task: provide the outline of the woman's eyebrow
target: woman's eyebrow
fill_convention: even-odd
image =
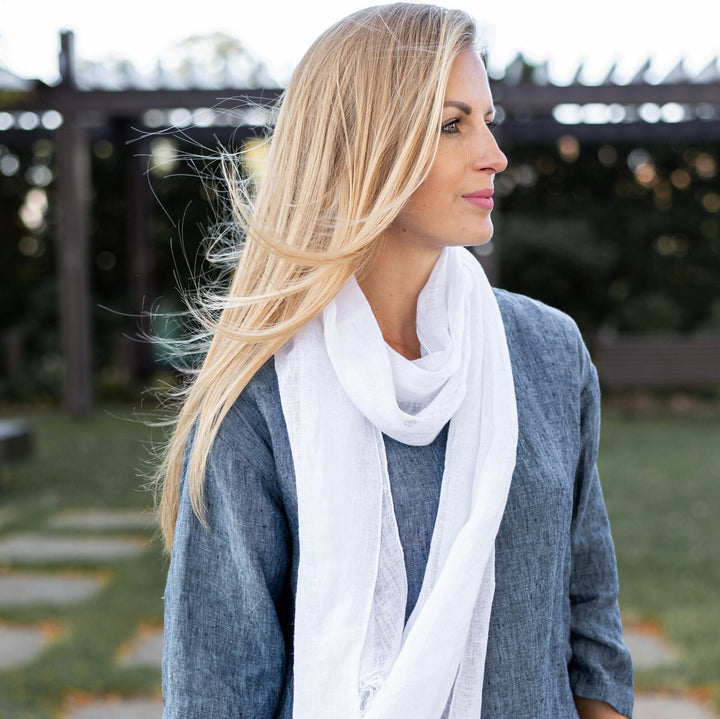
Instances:
[[[444,102],[444,107],[456,107],[468,116],[472,114],[472,107],[466,103],[454,100],[449,100]],[[485,118],[493,119],[495,115],[495,108],[492,104],[486,111],[484,115]]]
[[[472,115],[472,108],[467,104],[463,102],[450,100],[444,102],[444,107],[455,107],[461,110],[464,114],[468,115]]]

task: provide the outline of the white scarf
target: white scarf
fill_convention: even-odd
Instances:
[[[463,719],[480,717],[485,658],[494,584],[494,542],[502,518],[514,466],[517,441],[517,414],[510,358],[498,305],[480,264],[463,248],[445,248],[418,300],[417,327],[422,359],[407,361],[386,345],[371,309],[355,279],[275,357],[280,393],[294,463],[298,499],[300,558],[295,617],[294,664],[294,719]],[[416,606],[404,627],[407,587],[403,553],[396,524],[382,433],[408,445],[429,445],[449,420],[450,424],[439,505],[424,579]]]

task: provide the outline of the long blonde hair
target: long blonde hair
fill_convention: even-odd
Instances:
[[[231,172],[228,176],[233,217],[245,236],[230,286],[220,308],[211,306],[205,325],[212,338],[202,366],[185,389],[180,410],[158,474],[162,492],[159,504],[161,528],[170,548],[179,505],[179,489],[186,446],[193,431],[194,442],[186,473],[193,512],[205,524],[204,483],[206,463],[221,422],[252,377],[301,327],[328,304],[353,274],[360,273],[371,263],[381,235],[425,177],[437,149],[445,89],[454,58],[475,42],[475,25],[467,13],[426,5],[399,3],[360,10],[337,23],[318,38],[296,68],[282,100],[273,136],[265,175],[252,206]]]

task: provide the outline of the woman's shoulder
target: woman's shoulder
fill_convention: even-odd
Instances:
[[[534,377],[538,372],[547,377],[576,377],[582,385],[595,374],[590,357],[577,324],[569,315],[538,300],[496,288],[495,294],[502,317],[509,350],[515,369],[525,368]]]
[[[236,445],[244,437],[251,435],[263,441],[268,447],[272,446],[273,438],[279,425],[283,420],[277,378],[272,357],[254,375],[236,399],[223,420],[218,433],[219,441]]]
[[[576,323],[570,316],[563,312],[538,300],[519,294],[500,289],[494,288],[494,292],[507,333],[513,334],[520,333],[525,337],[532,336],[557,339],[561,337],[576,344],[581,335]]]

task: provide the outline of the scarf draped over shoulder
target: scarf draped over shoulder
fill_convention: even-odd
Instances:
[[[494,591],[494,543],[504,511],[515,462],[518,429],[513,379],[505,333],[497,302],[480,264],[464,247],[445,248],[417,302],[417,330],[423,356],[412,362],[393,351],[384,341],[369,304],[353,277],[321,314],[313,319],[275,356],[281,401],[289,437],[297,484],[300,550],[294,637],[294,719],[399,719],[477,719],[481,714],[482,687],[490,614]],[[408,445],[428,445],[450,421],[439,506],[422,587],[415,608],[405,625],[407,590],[403,553],[396,522],[382,434]]]

